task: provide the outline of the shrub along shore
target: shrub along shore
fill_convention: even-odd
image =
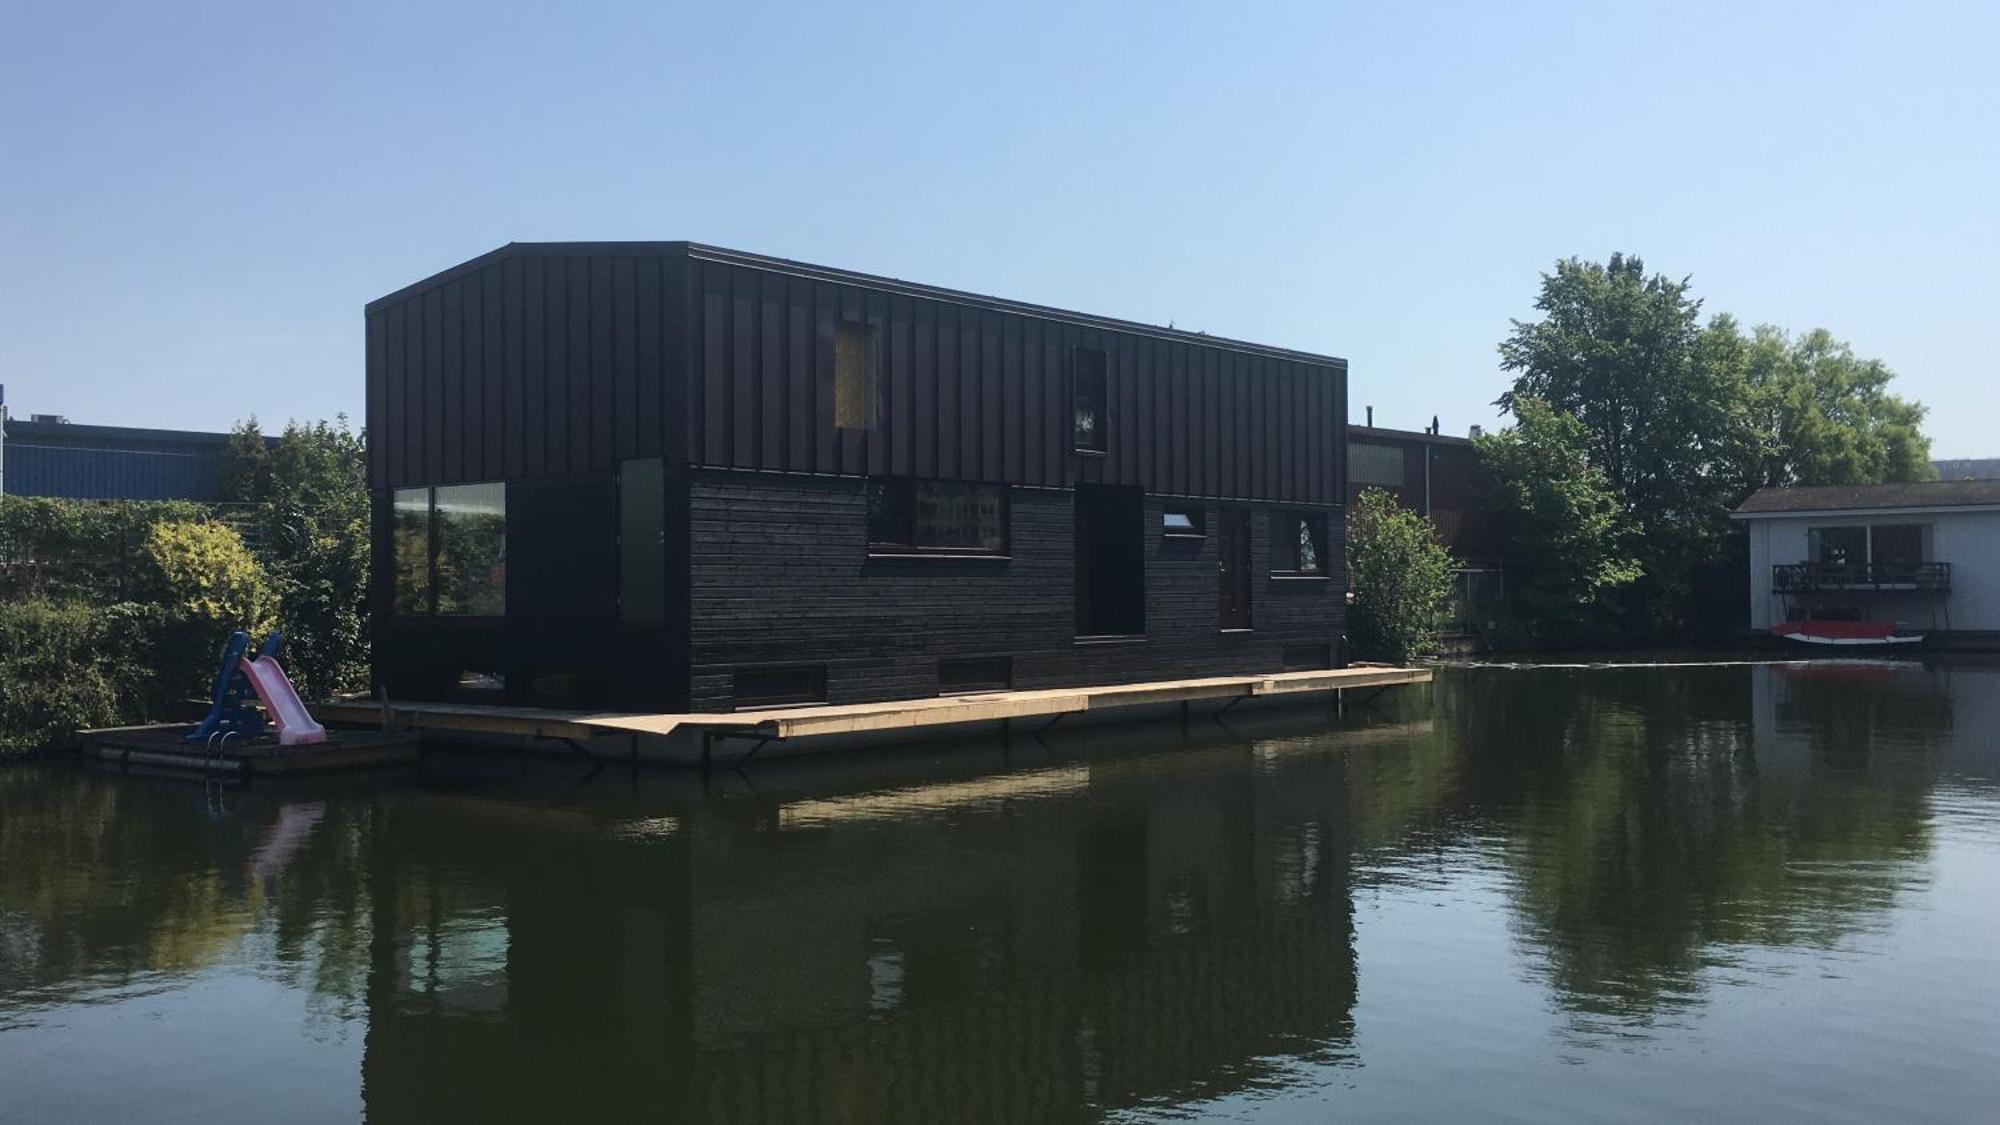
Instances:
[[[344,422],[289,426],[277,442],[266,442],[253,420],[236,427],[225,466],[223,500],[216,504],[0,497],[0,755],[64,746],[76,729],[183,717],[186,701],[204,694],[229,631],[285,629],[284,662],[303,695],[314,699],[366,686],[367,509],[362,438]]]

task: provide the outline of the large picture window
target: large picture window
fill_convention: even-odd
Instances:
[[[1327,519],[1325,513],[1280,511],[1272,516],[1272,571],[1281,575],[1303,577],[1325,577],[1327,573]]]
[[[394,495],[395,611],[400,614],[484,617],[504,616],[506,607],[506,486],[498,481],[423,489],[398,489]]]
[[[869,552],[880,554],[1005,555],[1008,547],[1008,497],[1004,486],[900,479],[872,479],[866,484]]]

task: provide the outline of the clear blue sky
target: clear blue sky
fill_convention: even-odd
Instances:
[[[1640,252],[1652,268],[1691,277],[1710,308],[1801,330],[1821,324],[1900,371],[1899,389],[1928,403],[1938,456],[2000,455],[2000,306],[1992,280],[2000,246],[2000,4],[1326,4],[1179,12],[1159,3],[1085,12],[1067,6],[629,4],[180,4],[10,0],[0,41],[0,378],[16,411],[64,412],[78,421],[217,429],[250,412],[270,422],[362,411],[362,304],[507,240],[684,238],[1349,357],[1355,418],[1365,403],[1389,426],[1492,424],[1497,340],[1531,308],[1539,272],[1558,256]]]

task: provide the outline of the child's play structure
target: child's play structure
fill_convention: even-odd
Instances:
[[[210,710],[200,724],[183,738],[185,742],[205,744],[220,740],[257,738],[266,734],[267,726],[274,727],[279,745],[290,746],[324,742],[326,730],[312,719],[276,658],[282,634],[274,631],[254,655],[248,655],[250,637],[239,629],[226,642],[212,689]],[[249,704],[253,693],[262,710]]]

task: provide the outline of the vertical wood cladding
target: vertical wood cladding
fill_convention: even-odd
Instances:
[[[367,416],[375,487],[608,472],[623,458],[660,456],[675,464],[835,475],[888,475],[1063,488],[1078,481],[1137,486],[1156,494],[1334,504],[1341,500],[1346,374],[1341,361],[1151,329],[674,243],[510,246],[370,305],[367,328]],[[866,431],[833,427],[832,390],[835,325],[863,321],[878,332],[876,422]],[[1104,456],[1071,452],[1071,367],[1077,348],[1101,349],[1106,359],[1109,437]]]
[[[1016,489],[1011,496],[1011,559],[871,559],[867,554],[865,502],[860,481],[702,471],[689,486],[690,703],[695,710],[731,708],[731,671],[741,667],[824,664],[830,702],[855,702],[935,695],[939,659],[1011,655],[1015,687],[1024,689],[1189,676],[1280,671],[1287,645],[1331,645],[1344,627],[1343,588],[1338,575],[1323,581],[1269,578],[1271,505],[1252,505],[1253,632],[1225,634],[1218,631],[1217,540],[1168,540],[1160,535],[1162,501],[1152,496],[1146,503],[1145,589],[1147,634],[1144,640],[1078,644],[1075,640],[1073,491]]]

